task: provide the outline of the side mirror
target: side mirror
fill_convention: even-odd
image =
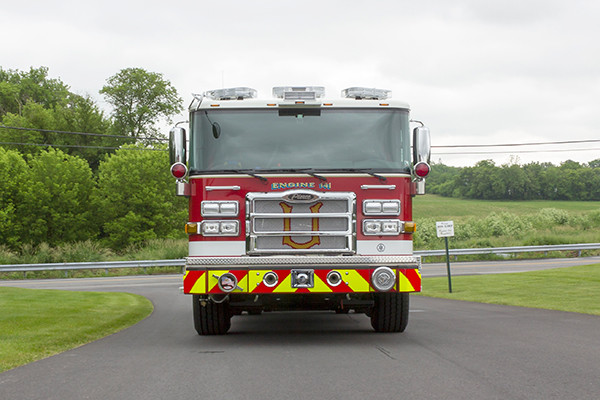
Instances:
[[[172,128],[169,134],[169,142],[170,164],[172,165],[178,163],[186,164],[186,152],[187,148],[186,139],[186,132],[184,128],[179,127],[175,126],[177,127]]]
[[[429,164],[430,160],[431,149],[430,134],[429,127],[422,126],[416,127],[413,131],[413,163],[416,164],[423,162]]]

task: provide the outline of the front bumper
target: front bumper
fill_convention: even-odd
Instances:
[[[234,294],[321,293],[364,293],[375,292],[371,278],[374,271],[379,267],[388,267],[395,272],[396,280],[391,292],[417,292],[421,290],[420,256],[297,256],[293,257],[279,256],[267,257],[188,257],[186,261],[186,272],[184,276],[184,294],[219,294],[230,293]],[[298,287],[294,283],[294,276],[298,271],[309,272],[312,278],[310,287]],[[225,292],[219,284],[219,278],[225,274],[235,277],[236,282],[234,291]],[[332,284],[327,278],[332,271],[340,275],[342,281]],[[266,275],[273,276],[273,272],[278,276],[275,283],[266,279]]]

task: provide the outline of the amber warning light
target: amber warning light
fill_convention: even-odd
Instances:
[[[179,162],[174,164],[171,167],[171,174],[177,179],[183,179],[187,174],[187,167],[182,163]]]

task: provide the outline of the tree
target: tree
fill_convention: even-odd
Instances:
[[[114,109],[112,114],[116,126],[120,134],[126,134],[138,138],[142,136],[149,137],[156,137],[161,136],[158,131],[157,124],[162,117],[171,123],[171,117],[182,110],[182,100],[173,86],[158,73],[150,72],[140,68],[125,68],[115,75],[107,79],[107,84],[99,92],[105,96],[108,103],[112,105]]]
[[[22,215],[21,223],[28,230],[23,236],[25,242],[39,243],[45,242],[51,245],[55,245],[63,243],[88,240],[96,235],[97,227],[90,221],[90,212],[89,199],[94,186],[92,171],[85,160],[71,156],[61,151],[50,148],[29,159],[30,172],[29,180],[23,183],[24,187],[23,207],[27,212]]]
[[[23,154],[37,154],[45,148],[39,145],[51,144],[63,149],[65,153],[85,158],[95,170],[99,161],[106,153],[111,151],[110,147],[117,147],[132,140],[128,139],[91,135],[73,134],[80,133],[106,134],[112,131],[112,123],[89,96],[80,96],[69,91],[69,87],[58,79],[48,78],[48,67],[31,68],[29,72],[25,72],[0,69],[0,124],[6,126],[0,129],[0,142],[9,143],[27,143],[19,145],[5,145],[18,150]],[[9,129],[5,127],[32,128],[31,130]],[[72,132],[67,134],[55,131]]]
[[[21,115],[23,108],[27,102],[33,102],[41,105],[45,108],[51,108],[60,104],[66,104],[66,100],[69,94],[69,87],[59,79],[54,79],[48,78],[48,68],[43,66],[38,68],[31,67],[28,72],[24,72],[16,70],[4,70],[0,67],[0,118],[8,113]]]
[[[29,178],[29,169],[24,159],[17,151],[0,148],[0,245],[6,245],[12,248],[18,247],[24,227],[21,219],[22,213],[27,211],[23,209],[23,202],[25,197],[24,190]]]
[[[124,146],[100,164],[98,172],[98,185],[93,197],[93,205],[97,212],[99,221],[103,229],[103,235],[110,246],[115,249],[121,249],[131,244],[157,238],[174,238],[184,236],[183,227],[187,217],[186,199],[175,197],[174,192],[174,184],[169,172],[168,152],[164,151],[156,151],[139,144]]]

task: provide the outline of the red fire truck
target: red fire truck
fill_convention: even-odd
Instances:
[[[409,105],[392,99],[390,90],[354,87],[343,90],[341,98],[326,98],[323,86],[311,87],[275,87],[271,98],[259,98],[255,90],[244,87],[214,90],[195,96],[189,108],[189,152],[185,130],[177,125],[170,133],[171,174],[176,178],[177,194],[189,197],[189,220],[185,227],[190,240],[182,291],[192,296],[194,325],[200,335],[224,334],[229,330],[232,316],[244,313],[259,314],[264,311],[321,310],[362,313],[370,317],[374,330],[380,332],[402,332],[408,323],[409,293],[421,290],[420,257],[413,255],[412,198],[424,192],[424,179],[429,173],[430,136],[421,122],[409,120]],[[410,122],[418,124],[414,129],[411,152]]]

